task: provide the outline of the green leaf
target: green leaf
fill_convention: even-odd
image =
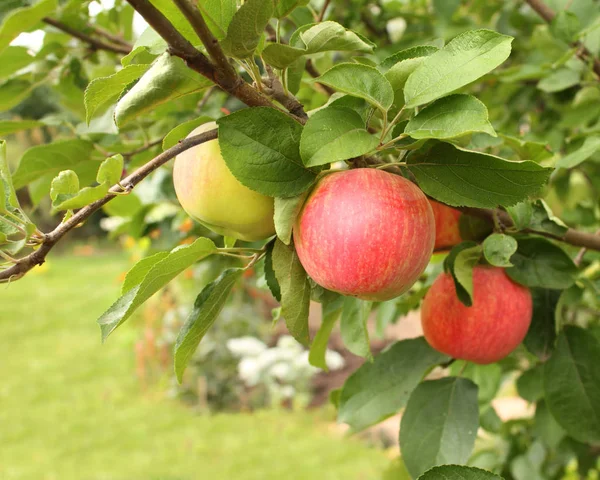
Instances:
[[[500,133],[499,137],[503,139],[505,145],[515,151],[521,160],[531,160],[537,163],[539,163],[552,157],[553,153],[547,143],[530,141],[510,136]]]
[[[531,292],[533,303],[533,310],[532,321],[526,336],[524,340],[524,344],[527,349],[543,361],[546,361],[554,349],[556,338],[556,320],[555,322],[556,309],[562,292],[559,290],[555,290],[536,288],[532,288]]]
[[[0,78],[5,78],[11,75],[30,64],[34,59],[34,57],[28,53],[28,49],[26,47],[18,46],[8,46],[0,55]]]
[[[511,206],[539,192],[553,169],[542,167],[532,161],[508,161],[492,155],[461,149],[446,143],[438,143],[426,152],[413,154],[407,160],[410,170],[415,176],[420,187],[433,198],[451,206],[465,206],[487,208],[494,208],[499,205]]]
[[[559,159],[555,166],[558,168],[562,168],[569,169],[577,166],[589,158],[600,149],[600,136],[594,135],[586,138],[580,148]]]
[[[122,154],[116,154],[104,160],[99,167],[96,179],[99,184],[106,184],[111,186],[119,182],[122,175],[124,164],[124,160]]]
[[[511,261],[514,266],[506,269],[507,275],[516,282],[529,287],[537,287],[553,289],[566,289],[574,283],[574,277],[577,273],[577,268],[569,256],[558,246],[543,238],[527,237],[519,239],[517,252],[511,257]]]
[[[4,51],[9,45],[20,33],[28,31],[36,26],[42,19],[42,18],[55,12],[58,6],[56,0],[41,0],[29,7],[19,8],[12,11],[5,16],[0,27],[0,52]]]
[[[19,208],[19,203],[16,194],[6,154],[6,141],[0,139],[0,188],[2,191],[2,195],[0,195],[0,210],[5,211],[8,209],[14,209]]]
[[[298,341],[304,345],[308,345],[309,341],[308,315],[309,311],[311,286],[307,276],[294,248],[285,244],[277,238],[273,251],[273,268],[281,289],[281,306],[286,325],[291,335]]]
[[[19,78],[11,78],[0,85],[0,111],[4,111],[9,110],[18,105],[26,98],[28,97],[34,86],[30,81]]]
[[[372,151],[379,145],[379,139],[367,131],[365,123],[359,114],[351,108],[330,106],[315,113],[310,117],[303,130],[300,142],[300,154],[306,167],[312,167],[357,157]]]
[[[538,82],[537,88],[547,93],[553,93],[562,91],[579,84],[580,82],[580,74],[573,70],[566,68],[560,68]]]
[[[576,40],[575,36],[579,31],[581,27],[578,17],[572,12],[565,10],[559,10],[550,25],[550,30],[555,37],[564,42],[570,43]]]
[[[407,107],[411,108],[424,104],[448,94],[474,81],[494,69],[506,60],[510,54],[513,37],[504,35],[488,30],[473,30],[461,34],[456,37],[440,50],[427,57],[423,62],[409,77],[404,88],[404,95]]]
[[[198,6],[206,22],[214,36],[221,41],[226,37],[228,27],[236,11],[236,0],[199,0]]]
[[[372,302],[358,299],[353,297],[345,297],[343,306],[341,322],[341,337],[347,349],[354,354],[368,359],[372,359],[372,355],[370,350],[369,337],[367,326],[368,319],[372,306]]]
[[[531,204],[531,217],[527,226],[536,231],[547,232],[557,236],[563,236],[567,232],[568,228],[559,218],[555,216],[550,208],[544,200],[537,200]]]
[[[274,242],[270,242],[267,246],[264,265],[265,279],[268,286],[273,296],[277,301],[281,302],[281,291],[279,283],[276,277],[275,272],[273,266],[273,256]]]
[[[226,269],[214,282],[207,285],[197,297],[192,310],[179,333],[174,349],[174,366],[177,379],[181,383],[185,369],[190,359],[196,350],[200,342],[208,330],[214,323],[217,317],[222,310],[229,295],[235,283],[241,276],[244,270],[240,268]]]
[[[162,251],[142,259],[135,264],[127,273],[121,288],[121,295],[124,295],[132,289],[141,283],[151,269],[159,262],[168,256],[170,252]]]
[[[375,357],[374,362],[366,362],[360,367],[346,380],[341,393],[338,416],[338,421],[349,424],[354,431],[358,431],[379,422],[396,413],[405,406],[410,394],[423,378],[435,365],[448,361],[449,357],[432,349],[422,336],[418,338],[399,341]]]
[[[228,28],[226,37],[221,43],[222,47],[226,54],[241,59],[252,56],[257,47],[269,20],[274,15],[274,7],[273,0],[247,0],[233,16]]]
[[[23,121],[0,121],[0,136],[5,136],[18,131],[31,129],[39,127],[44,125],[44,123],[39,121],[29,120],[25,120]]]
[[[149,0],[170,22],[176,29],[194,45],[200,45],[200,40],[191,25],[173,1],[174,0]]]
[[[298,196],[287,198],[276,197],[274,200],[274,223],[277,236],[281,241],[287,245],[289,245],[291,241],[293,227],[305,201],[306,194],[302,194]]]
[[[458,137],[476,132],[483,132],[496,137],[496,134],[488,119],[488,112],[486,106],[472,95],[455,94],[440,99],[428,106],[411,119],[403,132],[416,139],[436,138],[445,139]]]
[[[382,111],[387,111],[391,106],[394,99],[394,95],[392,87],[387,79],[375,68],[364,65],[353,63],[343,63],[333,67],[315,80],[319,83],[327,85],[339,91],[365,100]]]
[[[203,124],[214,120],[210,117],[206,116],[201,116],[197,118],[180,124],[169,132],[163,139],[162,146],[163,151],[175,146],[179,141],[185,139],[194,129]]]
[[[533,215],[533,205],[529,202],[520,202],[512,206],[507,207],[507,211],[509,214],[514,224],[514,227],[518,230],[522,230],[529,226]]]
[[[462,464],[467,461],[473,448],[479,425],[479,416],[477,394],[477,386],[467,378],[449,377],[436,380],[423,382],[412,392],[401,420],[400,433],[400,444],[401,454],[408,470],[413,477],[417,477],[432,467],[448,463]]]
[[[23,155],[13,176],[14,186],[18,189],[45,175],[57,175],[61,170],[70,169],[79,164],[89,160],[93,150],[93,146],[91,142],[78,139],[55,141],[53,143],[31,147]]]
[[[132,51],[121,59],[121,65],[126,66],[137,63],[145,64],[150,63],[153,56],[159,55],[167,51],[167,43],[152,27],[148,26],[140,35],[133,46]],[[138,60],[141,56],[142,61]]]
[[[139,284],[129,290],[114,303],[98,320],[104,341],[109,336],[111,332],[128,319],[138,307],[188,267],[211,254],[216,252],[216,248],[213,242],[206,238],[199,238],[192,244],[175,248],[161,260],[155,263]]]
[[[543,384],[543,376],[544,364],[541,363],[526,371],[517,379],[516,384],[517,392],[522,398],[531,403],[537,402],[544,397]]]
[[[600,341],[590,332],[576,326],[567,326],[559,336],[556,349],[545,365],[544,372],[544,388],[546,402],[552,415],[571,437],[585,443],[600,443],[600,368]]]
[[[180,58],[165,53],[158,58],[133,87],[119,99],[115,109],[115,123],[120,127],[155,109],[159,105],[199,91],[211,85],[211,81],[188,68]]]
[[[233,174],[240,182],[253,190],[268,196],[290,197],[300,194],[314,182],[316,175],[305,168],[300,157],[299,146],[302,126],[283,113],[268,107],[255,107],[241,110],[218,120],[221,152],[227,165]]]
[[[262,52],[262,55],[267,64],[280,69],[286,69],[302,56],[308,53],[304,48],[297,48],[289,45],[278,43],[269,43]]]
[[[478,468],[456,465],[443,465],[429,470],[419,477],[418,480],[503,480],[503,478],[490,472]]]
[[[483,243],[483,252],[486,259],[491,265],[498,267],[511,267],[510,258],[516,252],[518,245],[517,241],[512,237],[508,235],[494,233],[486,238]]]
[[[546,402],[542,400],[537,404],[534,417],[533,433],[548,447],[555,450],[566,435],[566,432],[554,418],[547,407]]]
[[[472,306],[473,288],[473,269],[478,263],[483,252],[482,246],[478,245],[473,242],[463,242],[453,248],[444,261],[444,269],[452,275],[457,296],[462,303],[467,306]]]
[[[85,91],[84,98],[86,113],[86,121],[88,125],[97,110],[108,102],[118,97],[126,87],[145,73],[148,69],[149,65],[140,64],[128,65],[111,76],[97,78],[91,81],[88,85]]]
[[[328,371],[326,360],[326,354],[329,338],[333,328],[339,317],[342,311],[344,301],[344,297],[334,292],[326,291],[322,299],[322,323],[311,345],[309,352],[309,363],[318,368]]]
[[[275,17],[279,19],[283,18],[293,11],[297,7],[307,5],[309,2],[309,0],[276,0]]]
[[[436,46],[416,46],[399,51],[386,58],[381,62],[380,67],[381,71],[384,73],[388,71],[396,65],[407,60],[423,58],[433,54],[439,50]]]

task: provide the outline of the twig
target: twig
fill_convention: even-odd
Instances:
[[[88,24],[89,28],[95,31],[97,34],[102,36],[114,43],[122,45],[130,49],[130,51],[133,47],[133,45],[121,36],[113,33],[97,25],[92,24]]]
[[[303,104],[298,101],[296,97],[285,91],[281,82],[269,65],[264,65],[269,77],[261,79],[267,88],[267,93],[282,105],[292,114],[306,121],[309,116],[305,113]]]
[[[130,157],[137,154],[141,153],[149,149],[162,143],[163,139],[156,139],[158,140],[151,141],[146,143],[140,147],[137,148],[127,152],[120,154],[124,157]]]
[[[233,87],[243,81],[238,74],[225,55],[218,41],[213,35],[205,21],[199,9],[188,0],[174,0],[174,2],[186,18],[200,39],[214,63],[216,67],[220,85],[221,84]]]
[[[540,17],[548,23],[552,22],[556,15],[556,13],[541,0],[524,0]],[[577,56],[585,62],[586,60],[590,59],[593,63],[593,70],[600,79],[600,61],[580,42],[572,42],[574,47],[578,48]]]
[[[123,45],[110,44],[94,38],[83,33],[61,22],[46,16],[43,20],[46,24],[50,25],[64,32],[89,44],[93,49],[110,51],[116,53],[126,54],[130,53],[131,49]]]
[[[579,251],[574,260],[575,265],[579,267],[587,251],[587,247],[582,247]],[[597,230],[594,235],[598,236],[599,234],[600,236],[600,230]]]
[[[16,280],[22,277],[37,265],[43,264],[47,255],[60,239],[70,231],[85,221],[95,212],[122,192],[124,186],[126,191],[130,191],[152,172],[182,152],[192,147],[217,138],[218,130],[214,129],[183,140],[176,145],[160,154],[151,160],[121,181],[120,184],[114,185],[103,198],[79,210],[67,220],[59,225],[52,231],[45,235],[44,239],[39,248],[23,258],[19,259],[18,263],[0,272],[0,284]]]
[[[276,108],[270,100],[238,76],[240,81],[234,85],[225,84],[219,77],[217,70],[213,64],[184,37],[178,31],[160,11],[147,0],[126,0],[167,43],[171,53],[183,59],[189,67],[214,82],[223,89],[249,106],[266,106]]]
[[[331,0],[325,0],[323,7],[317,19],[317,22],[322,22],[324,18],[326,11],[329,6]]]

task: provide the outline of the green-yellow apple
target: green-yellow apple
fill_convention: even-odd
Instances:
[[[261,240],[275,234],[273,217],[274,211],[274,200],[250,189],[240,183],[229,170],[221,154],[217,138],[191,148],[178,155],[175,160],[173,175],[175,191],[180,204],[190,216],[210,229],[219,234],[249,241]],[[200,126],[191,132],[188,137],[200,134],[217,126],[212,122]]]
[[[462,242],[459,226],[459,220],[462,214],[460,211],[433,200],[429,200],[434,214],[436,234],[435,239],[434,250],[443,250],[448,249]]]
[[[293,232],[295,246],[301,263],[315,282],[327,289],[367,300],[382,301],[396,297],[410,288],[425,269],[432,254],[435,232],[433,213],[425,195],[417,186],[402,177],[376,169],[364,168],[328,174],[320,180],[307,199],[296,222]]]
[[[473,303],[471,307],[465,306],[457,297],[453,280],[450,274],[444,272],[435,280],[424,299],[421,311],[421,320],[425,338],[433,348],[454,358],[466,360],[480,364],[493,363],[507,356],[522,342],[529,328],[532,317],[532,298],[528,289],[513,282],[500,267],[476,266],[473,270]]]

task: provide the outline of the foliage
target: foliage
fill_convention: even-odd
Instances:
[[[338,397],[339,418],[358,430],[405,408],[400,437],[401,454],[412,478],[561,478],[575,461],[583,476],[592,468],[600,439],[600,392],[597,365],[600,360],[600,242],[594,234],[600,226],[600,62],[600,8],[591,0],[518,1],[366,0],[267,0],[187,2],[117,0],[113,8],[91,16],[83,2],[43,0],[12,3],[0,12],[1,131],[4,135],[41,126],[55,129],[52,141],[28,149],[17,162],[11,156],[12,141],[0,144],[0,281],[15,281],[42,262],[57,242],[101,208],[104,226],[113,238],[125,234],[152,243],[151,255],[139,261],[126,276],[120,298],[99,317],[104,340],[142,305],[194,264],[213,266],[216,274],[189,298],[190,313],[175,345],[175,369],[180,380],[199,343],[245,275],[257,266],[282,309],[274,309],[275,321],[282,315],[293,338],[310,347],[309,362],[322,368],[328,337],[339,317],[342,338],[351,352],[370,359],[347,380]],[[410,179],[429,197],[487,219],[495,231],[483,238],[467,238],[447,255],[442,267],[452,274],[459,299],[468,306],[474,301],[473,266],[483,263],[505,268],[511,279],[531,289],[534,301],[533,323],[522,347],[493,368],[501,379],[520,375],[519,393],[535,405],[535,418],[502,423],[491,405],[486,378],[476,366],[463,372],[447,371],[450,359],[437,357],[419,340],[398,343],[372,360],[367,319],[374,308],[381,327],[419,304],[440,265],[438,257],[411,291],[390,302],[376,304],[327,292],[308,278],[293,246],[291,229],[314,184],[333,171],[355,167],[382,168]],[[168,160],[197,143],[215,139],[216,130],[194,139],[181,138],[209,118],[217,121],[220,150],[229,169],[242,185],[274,199],[276,237],[257,243],[234,243],[186,220],[174,197]],[[32,52],[9,44],[19,33],[39,28],[46,32],[40,49]],[[31,204],[44,211],[66,211],[55,229],[44,234],[33,219]],[[311,299],[322,304],[325,323],[311,346],[307,319]],[[478,454],[478,426],[505,448],[490,449],[486,463]],[[133,35],[133,7],[153,26]],[[469,462],[493,473],[457,466],[438,465]],[[434,366],[439,377],[425,379]],[[405,361],[416,351],[420,361]],[[390,381],[389,375],[402,375],[402,381]]]

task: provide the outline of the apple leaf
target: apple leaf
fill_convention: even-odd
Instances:
[[[276,197],[274,201],[274,223],[277,236],[281,241],[287,245],[291,242],[293,227],[305,201],[306,196],[306,192],[298,196],[287,198]]]
[[[467,206],[485,208],[494,208],[499,205],[510,206],[538,193],[546,182],[552,170],[530,161],[508,161],[492,155],[461,149],[447,143],[437,143],[430,148],[409,156],[407,161],[410,170],[415,176],[420,187],[433,198],[451,206]]]
[[[267,246],[264,265],[265,280],[273,296],[277,301],[281,302],[281,289],[278,280],[277,280],[273,266],[273,256],[274,242],[270,242]]]
[[[241,110],[218,120],[221,152],[228,167],[238,180],[249,188],[265,195],[280,197],[290,197],[300,194],[314,182],[316,175],[304,167],[300,156],[299,147],[302,126],[283,113],[268,107],[255,107]]]
[[[44,124],[43,122],[31,120],[25,120],[23,121],[0,121],[0,136],[5,136],[13,133],[18,131],[27,130],[43,126]]]
[[[90,82],[86,88],[84,96],[84,101],[86,112],[86,122],[89,126],[90,121],[99,108],[108,102],[117,98],[127,86],[142,76],[148,69],[150,65],[142,64],[134,64],[125,67],[117,72],[109,76],[96,78]]]
[[[402,50],[391,55],[382,61],[379,68],[384,73],[388,71],[395,66],[404,61],[412,59],[424,58],[440,50],[434,46],[429,46],[417,46]]]
[[[133,286],[112,305],[107,311],[102,314],[98,320],[104,340],[119,326],[128,319],[139,306],[183,271],[198,261],[216,252],[216,248],[213,242],[207,238],[198,238],[193,244],[176,247],[167,255],[158,261],[151,267],[143,278],[138,273],[134,277],[142,279],[137,285]]]
[[[508,276],[516,282],[529,287],[537,287],[562,290],[568,288],[574,283],[577,272],[577,268],[567,253],[558,246],[543,238],[535,237],[523,237],[518,240],[518,249],[510,260],[514,266],[506,269]]]
[[[371,360],[373,358],[370,350],[369,335],[367,327],[367,323],[373,302],[363,300],[353,297],[345,297],[343,307],[340,327],[342,340],[347,349],[354,354]]]
[[[600,370],[598,366],[600,362],[600,340],[590,332],[579,327],[571,326],[566,326],[558,338],[556,349],[544,367],[544,388],[546,402],[552,415],[571,437],[585,443],[600,443]]]
[[[309,352],[309,364],[327,371],[326,354],[329,338],[334,326],[341,314],[344,302],[344,297],[334,292],[329,291],[325,291],[321,300],[322,308],[322,323],[311,345]]]
[[[203,124],[214,120],[210,117],[206,116],[200,116],[198,118],[181,123],[170,131],[163,139],[162,146],[163,151],[175,146],[179,141],[185,139],[194,129]]]
[[[281,289],[281,311],[289,331],[296,340],[304,345],[308,345],[309,341],[308,315],[309,311],[311,289],[309,280],[294,248],[285,244],[277,238],[273,251],[273,268]]]
[[[483,252],[483,247],[473,242],[463,242],[453,248],[444,261],[444,270],[452,275],[457,296],[462,303],[467,306],[472,306],[473,298],[473,268],[478,264]]]
[[[124,295],[133,288],[140,284],[149,271],[159,262],[169,255],[169,252],[162,251],[140,260],[130,269],[126,275],[121,288],[121,295]]]
[[[510,54],[513,37],[482,29],[468,31],[459,35],[438,51],[427,57],[415,71],[409,77],[404,88],[404,95],[407,107],[412,108],[432,101],[456,90],[476,80],[498,66],[506,60]]]
[[[200,45],[200,40],[190,23],[179,9],[173,0],[149,0],[169,21],[178,31],[194,45]]]
[[[583,143],[578,149],[571,152],[567,155],[559,159],[555,166],[558,168],[562,168],[569,169],[577,166],[589,158],[600,149],[600,136],[596,135],[586,137]]]
[[[247,0],[234,14],[229,24],[226,36],[221,43],[223,49],[226,54],[241,59],[251,57],[258,46],[261,37],[270,19],[274,13],[274,4],[273,0]]]
[[[498,267],[511,267],[510,258],[516,252],[518,245],[517,241],[511,236],[503,234],[494,233],[486,238],[483,243],[483,252],[486,260],[492,265]]]
[[[304,163],[308,167],[323,165],[338,161],[354,158],[375,150],[379,143],[379,139],[367,131],[365,123],[359,114],[350,108],[334,106],[330,106],[317,112],[310,117],[303,130],[300,142],[300,154]]]
[[[488,471],[477,468],[458,465],[442,465],[429,470],[419,477],[418,480],[505,480],[501,477]]]
[[[275,10],[275,17],[279,19],[285,17],[290,13],[297,7],[307,5],[309,2],[309,0],[277,0]]]
[[[445,139],[454,138],[477,132],[482,132],[496,137],[495,132],[488,119],[488,112],[486,106],[476,98],[470,95],[460,94],[454,94],[440,99],[425,108],[410,120],[403,132],[415,139],[426,139],[430,138]]]
[[[75,166],[90,159],[93,149],[93,143],[78,139],[57,141],[52,143],[31,147],[24,153],[13,176],[14,187],[18,189],[46,175],[55,176],[62,170],[71,169]]]
[[[208,330],[214,323],[222,310],[229,295],[235,283],[241,276],[244,270],[240,268],[233,268],[224,270],[217,279],[206,286],[197,297],[192,310],[180,331],[174,349],[174,368],[179,383],[181,383],[185,369],[200,342]]]
[[[154,110],[157,106],[176,99],[202,90],[213,84],[211,81],[188,68],[183,60],[167,52],[158,57],[148,70],[143,74],[136,84],[121,97],[117,103],[114,114],[115,122],[119,128],[145,114]]]
[[[538,82],[537,88],[547,93],[553,93],[563,91],[580,83],[580,73],[569,68],[560,68],[553,72]]]
[[[236,0],[199,0],[198,6],[206,22],[214,36],[220,41],[226,37],[228,27],[236,11]]]
[[[16,106],[29,96],[31,91],[34,87],[34,85],[29,79],[25,79],[22,77],[10,79],[0,84],[0,111],[6,111]]]
[[[372,105],[382,111],[387,111],[393,103],[394,97],[394,93],[392,87],[387,79],[375,68],[365,65],[353,63],[342,63],[331,68],[315,80],[316,82],[327,85],[339,91],[365,100]]]
[[[353,373],[346,381],[342,389],[338,410],[338,421],[349,424],[353,431],[359,431],[381,421],[390,416],[395,414],[406,405],[410,394],[423,378],[435,365],[448,361],[449,357],[432,349],[422,336],[418,338],[399,341],[386,350],[375,357],[373,362],[366,362]]]
[[[566,436],[566,432],[554,418],[548,408],[546,402],[543,400],[537,403],[534,418],[534,423],[532,432],[549,448],[556,449],[560,443]]]
[[[22,46],[8,46],[0,55],[0,79],[8,77],[25,67],[34,61],[34,57],[30,55],[28,49]]]
[[[400,433],[400,444],[401,454],[408,470],[415,479],[432,467],[449,463],[462,464],[467,461],[473,448],[479,425],[478,392],[477,385],[465,378],[449,377],[436,380],[426,381],[418,385],[411,395],[401,420]]]
[[[532,321],[526,336],[523,342],[527,349],[543,361],[546,361],[554,349],[556,338],[556,309],[562,292],[558,290],[535,288],[531,288],[531,292],[533,303],[533,310]]]
[[[15,209],[19,208],[19,202],[15,191],[6,153],[6,141],[0,139],[0,191],[3,193],[0,196],[0,211],[4,212],[10,209]]]
[[[522,373],[516,382],[516,389],[520,397],[531,403],[535,403],[544,397],[543,384],[543,376],[544,364],[540,363]]]
[[[42,19],[42,18],[55,12],[58,9],[57,0],[41,0],[36,3],[28,7],[20,8],[13,10],[4,17],[0,26],[0,52],[3,52],[18,35],[35,27]]]

